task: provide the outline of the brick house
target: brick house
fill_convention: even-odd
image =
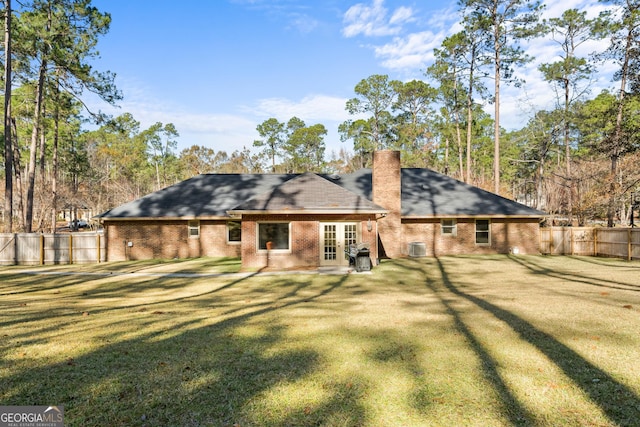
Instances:
[[[364,244],[369,247],[374,266],[379,258],[426,255],[508,253],[539,253],[539,223],[544,213],[428,169],[401,168],[399,151],[379,151],[374,154],[373,168],[342,175],[296,174],[209,174],[199,175],[110,210],[98,216],[104,225],[107,242],[107,260],[113,260],[214,256],[242,257],[243,267],[304,268],[348,265],[345,249],[351,244]]]

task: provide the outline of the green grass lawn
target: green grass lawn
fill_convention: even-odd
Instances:
[[[336,275],[300,274],[216,275],[240,270],[238,260],[203,260],[46,267],[0,267],[0,405],[65,405],[65,425],[72,426],[523,426],[640,426],[640,263],[598,258],[519,256],[459,257],[388,260],[368,274]]]

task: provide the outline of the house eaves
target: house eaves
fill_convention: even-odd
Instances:
[[[220,216],[196,216],[192,215],[188,216],[177,216],[155,217],[134,217],[136,216],[119,217],[95,216],[92,218],[102,221],[167,221],[178,220],[182,221],[187,220],[230,220],[229,216],[225,214]]]
[[[270,210],[231,210],[227,213],[232,217],[237,217],[243,215],[292,215],[296,214],[305,215],[351,215],[360,214],[383,215],[387,213],[387,211],[383,209],[353,209],[351,210],[335,208],[336,209],[292,209]]]
[[[466,219],[470,218],[477,219],[507,219],[530,218],[541,218],[547,214],[519,215],[512,215],[490,214],[480,214],[476,215],[464,214],[443,214],[441,215],[402,215],[401,218],[403,220],[408,219],[406,220],[437,219]]]

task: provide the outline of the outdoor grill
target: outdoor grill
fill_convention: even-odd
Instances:
[[[346,251],[349,257],[349,264],[354,266],[357,272],[367,271],[371,271],[370,249],[368,243],[360,243],[358,244],[353,244],[349,245],[348,251]]]

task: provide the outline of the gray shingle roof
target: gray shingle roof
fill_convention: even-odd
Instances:
[[[545,213],[479,188],[427,169],[410,168],[402,171],[402,205],[403,215],[435,215],[470,216],[493,215],[516,216],[544,216]]]
[[[385,213],[385,209],[380,207],[364,197],[342,187],[332,182],[326,178],[313,173],[304,173],[281,184],[271,190],[260,194],[230,210],[238,213],[242,211],[299,212],[345,213]]]
[[[457,180],[429,169],[419,168],[403,168],[401,175],[402,216],[522,216],[543,217],[546,213]],[[351,174],[341,176],[338,184],[369,199],[372,197],[372,173],[370,169],[362,169]]]
[[[102,213],[98,217],[107,219],[132,218],[198,218],[227,217],[230,210],[253,210],[344,211],[381,211],[379,206],[372,203],[372,174],[370,169],[363,169],[353,173],[336,176],[307,173],[302,175],[286,174],[209,174],[199,175]],[[545,213],[451,178],[428,169],[406,168],[402,170],[402,216],[523,216],[542,217]]]
[[[202,174],[150,194],[102,213],[97,217],[110,219],[127,218],[183,218],[226,217],[228,210],[249,199],[270,190],[297,175],[263,174]]]

